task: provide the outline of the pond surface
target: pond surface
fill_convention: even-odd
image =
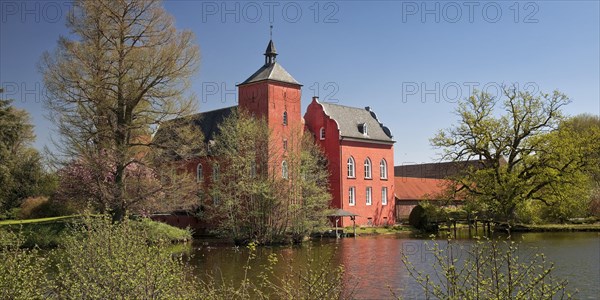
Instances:
[[[423,297],[421,290],[417,284],[409,275],[402,261],[402,252],[406,252],[415,267],[425,270],[430,270],[435,257],[427,249],[426,243],[431,245],[431,240],[411,238],[404,235],[381,235],[377,236],[336,239],[324,239],[308,242],[300,246],[276,247],[258,247],[255,258],[248,261],[248,252],[246,248],[219,244],[215,241],[204,240],[195,243],[193,253],[193,262],[204,274],[211,273],[220,280],[238,282],[245,276],[244,265],[249,264],[251,268],[246,275],[250,278],[256,276],[263,265],[267,264],[269,254],[274,253],[279,255],[280,261],[285,260],[274,268],[275,273],[282,276],[289,271],[289,267],[300,267],[308,265],[323,266],[329,263],[333,266],[344,265],[346,270],[346,279],[355,289],[355,297],[359,299],[388,299],[393,298],[390,290],[406,299],[418,299]],[[555,263],[555,277],[569,279],[568,290],[578,290],[575,299],[598,299],[600,295],[600,232],[561,232],[559,233],[531,233],[513,234],[512,240],[521,242],[518,253],[520,257],[527,257],[535,253],[544,253],[548,260]],[[459,239],[455,241],[467,246],[473,243],[473,239]]]

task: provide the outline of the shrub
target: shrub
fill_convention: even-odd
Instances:
[[[41,299],[46,296],[51,286],[50,282],[46,276],[47,272],[48,261],[45,256],[41,255],[37,248],[29,249],[20,248],[25,240],[19,235],[11,232],[0,230],[0,262],[0,299]]]
[[[22,219],[37,218],[33,216],[32,217],[32,212],[35,211],[39,211],[39,207],[42,206],[48,206],[49,198],[47,197],[41,196],[39,197],[30,197],[24,200],[21,205],[20,208],[19,214],[19,218]]]
[[[173,256],[164,242],[160,241],[156,244],[148,244],[148,232],[131,225],[133,221],[125,220],[120,223],[113,224],[109,218],[86,218],[82,224],[76,228],[76,233],[67,237],[62,248],[63,253],[57,267],[56,286],[55,293],[58,298],[73,299],[190,299],[195,297],[195,278],[180,256]]]

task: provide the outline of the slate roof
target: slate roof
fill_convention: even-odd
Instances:
[[[216,110],[199,113],[184,117],[166,121],[158,130],[154,138],[156,139],[160,139],[165,135],[173,134],[169,130],[176,128],[178,124],[188,124],[191,122],[200,128],[204,136],[204,143],[208,143],[208,141],[213,140],[216,135],[219,131],[218,125],[235,110],[237,109],[237,105]]]
[[[471,161],[443,162],[437,163],[433,163],[409,165],[394,166],[394,177],[400,177],[424,178],[441,179],[449,178],[456,175],[472,167],[472,168],[481,169],[485,167],[485,161],[475,160]]]
[[[272,39],[269,42],[265,52],[265,55],[277,55],[277,52],[273,42]]]
[[[391,132],[388,128],[378,121],[376,114],[368,107],[364,108],[358,108],[328,103],[324,103],[318,102],[323,107],[325,114],[337,122],[341,136],[346,137],[365,140],[373,140],[394,143]],[[367,134],[364,134],[363,124],[367,124]]]
[[[261,81],[266,80],[270,80],[299,85],[302,85],[292,77],[277,61],[273,63],[264,65],[247,79],[239,85],[241,85]]]

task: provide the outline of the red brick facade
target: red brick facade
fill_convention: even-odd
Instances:
[[[322,147],[328,159],[330,188],[333,198],[331,206],[345,210],[359,215],[356,219],[356,225],[372,225],[377,226],[394,223],[394,197],[393,144],[366,140],[362,141],[341,137],[337,122],[325,113],[323,106],[314,98],[308,107],[305,117],[306,127],[314,134],[316,142]],[[365,177],[365,162],[368,158],[370,162],[371,178]],[[348,160],[352,157],[354,164],[354,175],[348,173]],[[342,218],[340,226],[348,226],[353,224],[349,218]],[[383,177],[380,171],[380,165],[383,160],[385,165]],[[370,188],[371,198],[370,205],[367,201],[368,188]],[[325,137],[321,140],[321,127],[325,132]],[[384,187],[387,201],[382,201]],[[350,203],[352,191],[354,195],[354,203]]]
[[[336,105],[328,109],[349,112],[350,118],[329,115],[324,105],[314,98],[303,118],[301,114],[301,86],[276,60],[277,53],[271,40],[265,54],[265,64],[259,70],[238,86],[238,106],[257,117],[265,118],[272,133],[271,145],[269,148],[270,170],[281,174],[283,161],[288,153],[283,145],[290,139],[297,139],[306,129],[314,135],[316,143],[321,146],[328,160],[329,182],[329,189],[332,195],[331,208],[339,208],[357,214],[356,224],[379,226],[394,223],[395,200],[393,146],[394,142],[388,128],[379,123],[374,113],[368,108],[362,109]],[[222,120],[230,108],[199,114],[199,119],[211,124],[202,124],[206,141],[209,145],[215,122]],[[196,174],[198,163],[202,164],[202,180],[198,185],[207,188],[213,174],[213,164],[205,158],[200,158],[186,164],[186,171]],[[350,226],[353,222],[348,218],[342,218],[338,226]],[[354,163],[353,174],[348,173],[348,161],[351,157]],[[370,161],[370,176],[365,174],[365,161]],[[367,124],[370,129],[367,133]]]

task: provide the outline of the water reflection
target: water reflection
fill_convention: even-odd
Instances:
[[[255,260],[248,261],[248,249],[234,247],[230,245],[219,245],[212,242],[195,246],[193,262],[199,267],[201,275],[211,271],[218,278],[227,281],[240,282],[244,277],[244,265],[248,262],[251,268],[248,272],[249,279],[259,275],[260,267],[268,263],[268,256],[272,253],[278,254],[280,263],[275,266],[274,271],[277,276],[285,276],[292,269],[310,264],[315,267],[323,266],[330,259],[332,267],[343,263],[346,269],[346,280],[355,290],[355,296],[359,299],[392,299],[392,291],[405,299],[421,299],[423,295],[417,283],[411,278],[402,262],[402,252],[406,254],[417,268],[432,274],[434,258],[433,253],[427,249],[427,244],[431,246],[430,239],[416,239],[403,236],[377,236],[339,239],[326,239],[314,241],[301,246],[275,247],[258,247]],[[522,242],[518,255],[525,259],[529,256],[542,251],[550,261],[555,262],[555,277],[569,279],[569,290],[579,289],[576,299],[595,299],[600,293],[600,234],[591,232],[564,233],[535,233],[513,234],[512,239]],[[458,239],[457,242],[468,248],[474,241],[470,239]],[[444,246],[445,240],[439,240],[440,245]]]

